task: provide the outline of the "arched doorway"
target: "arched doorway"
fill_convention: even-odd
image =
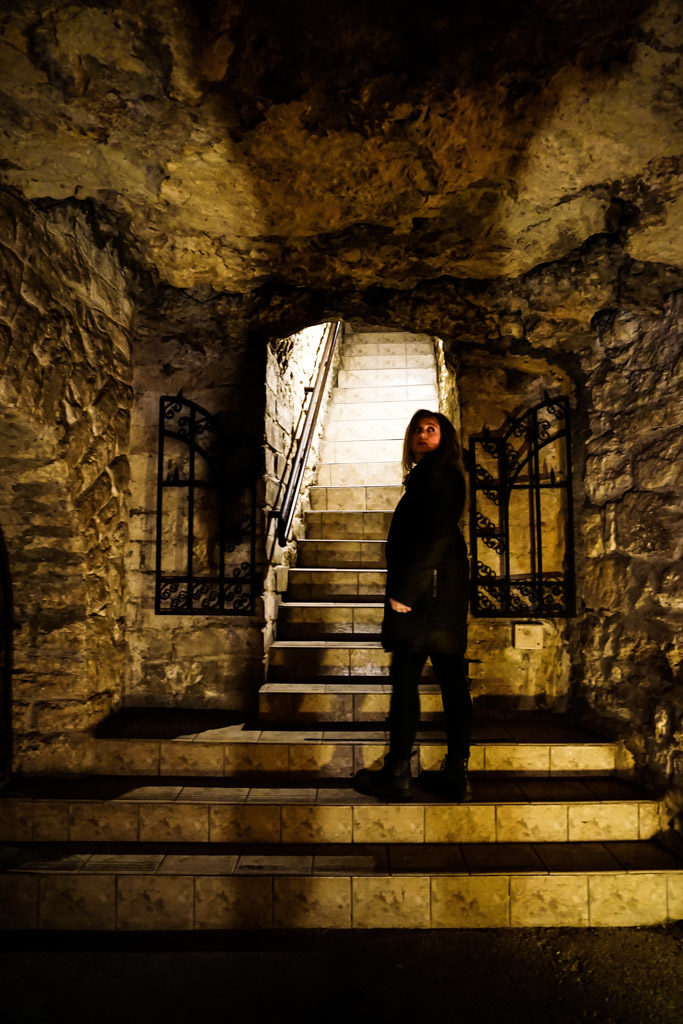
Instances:
[[[0,529],[0,785],[6,780],[11,770],[11,683],[13,612],[11,584],[7,552],[3,536]]]

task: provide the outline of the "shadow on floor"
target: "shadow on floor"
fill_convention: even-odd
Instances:
[[[607,929],[549,929],[418,932],[414,931],[330,932],[321,931],[178,934],[6,934],[0,961],[0,986],[4,1024],[71,1019],[102,1024],[152,1024],[168,1020],[277,1022],[291,1019],[346,1024],[441,1020],[461,1024],[537,1024],[575,1024],[584,1020],[618,1024],[678,1024],[683,1018],[683,925],[665,928]]]

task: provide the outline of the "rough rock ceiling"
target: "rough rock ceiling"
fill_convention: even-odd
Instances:
[[[271,279],[302,287],[406,287],[445,275],[464,278],[512,277],[567,254],[596,234],[621,228],[626,251],[638,260],[683,266],[683,8],[678,0],[454,0],[326,2],[322,0],[142,0],[54,2],[16,0],[0,16],[0,181],[31,199],[93,201],[103,222],[113,223],[135,259],[172,285],[246,292]]]

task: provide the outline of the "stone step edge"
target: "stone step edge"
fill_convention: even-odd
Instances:
[[[287,568],[290,574],[299,572],[316,573],[314,572],[357,573],[387,573],[386,568],[379,567],[377,568],[370,568],[365,566],[351,567],[346,566],[334,567],[319,567],[315,566],[311,567],[295,566]]]
[[[364,544],[385,545],[387,539],[361,537],[353,538],[343,537],[339,538],[333,537],[310,537],[308,536],[297,540],[297,545],[316,543],[333,543],[337,545],[354,544]]]
[[[390,694],[392,684],[363,681],[349,690],[349,683],[330,684],[318,683],[288,683],[266,682],[259,688],[259,694],[275,693],[282,694],[300,695],[304,694],[308,695],[313,694],[317,695]],[[427,682],[419,682],[420,692],[433,693],[441,693],[440,688],[437,683]]]
[[[270,873],[262,875],[172,875],[29,873],[0,874],[0,926],[13,930],[186,931],[284,928],[288,929],[461,928],[654,926],[671,923],[683,917],[683,876],[677,870],[633,872],[515,873],[464,874],[296,875]]]
[[[280,602],[280,610],[291,608],[384,608],[384,601],[353,601],[345,599],[342,601],[333,601],[327,598],[320,601],[295,601],[289,600]]]
[[[341,648],[382,649],[382,645],[379,641],[369,640],[352,640],[353,634],[349,634],[350,639],[346,640],[318,640],[314,639],[306,640],[277,640],[273,641],[270,647],[279,649],[290,648],[312,648],[317,649],[332,648],[336,649]]]
[[[229,778],[236,775],[251,775],[285,772],[309,778],[347,778],[362,768],[380,766],[388,750],[388,741],[356,739],[277,740],[267,734],[263,739],[168,740],[129,738],[98,739],[87,769],[93,775],[131,775],[163,778],[179,776]],[[566,772],[602,774],[630,777],[634,771],[634,759],[624,746],[562,746],[547,744],[523,746],[511,743],[472,745],[470,759],[471,770],[491,773],[516,772],[544,777]],[[446,754],[446,740],[417,740],[416,770],[437,770]],[[83,774],[81,766],[73,775]]]
[[[345,515],[361,515],[376,516],[380,515],[392,517],[394,509],[371,509],[355,508],[325,509],[311,508],[305,512],[305,518],[314,515],[336,516]]]
[[[233,735],[228,739],[167,738],[111,736],[96,739],[96,743],[102,750],[106,744],[123,743],[130,745],[144,744],[148,749],[161,746],[182,749],[200,748],[202,752],[213,747],[260,749],[264,746],[314,750],[321,746],[356,746],[360,748],[384,748],[389,741],[378,738],[366,738],[355,736],[353,732],[382,732],[367,727],[368,723],[356,723],[359,728],[355,730],[348,728],[349,723],[341,723],[340,728],[325,723],[323,727],[315,730],[297,729],[280,730],[259,727],[251,731],[260,733],[260,739],[242,738]],[[526,754],[531,751],[550,754],[554,750],[593,749],[625,751],[622,741],[593,741],[565,742],[561,741],[473,740],[471,746],[470,763],[476,758],[476,751],[485,751],[488,747],[497,752],[508,750]],[[445,734],[433,737],[418,734],[414,748],[446,749]],[[345,737],[325,737],[324,732],[334,733],[347,732]],[[296,734],[286,738],[282,737],[284,732]],[[471,763],[472,770],[484,770],[475,766]]]
[[[318,464],[318,472],[325,467],[330,467],[355,465],[391,467],[394,470],[402,470],[402,464],[400,460],[369,460],[365,459],[362,463],[357,462],[345,463],[322,461]],[[371,487],[387,486],[390,487],[400,487],[401,483],[385,484],[374,484],[371,482],[340,485],[330,484],[325,485],[316,483],[315,486],[335,487],[340,486]]]
[[[337,489],[342,490],[361,489],[359,488],[385,489],[389,488],[403,491],[403,484],[343,484],[333,485],[314,483],[310,485],[309,490],[317,489],[322,490]],[[371,511],[390,511],[388,510],[368,510]],[[312,511],[325,511],[323,510],[318,510],[312,509]],[[365,511],[363,508],[357,511]]]
[[[657,800],[523,802],[519,801],[459,804],[429,803],[320,803],[260,801],[208,801],[181,799],[137,800],[69,799],[38,800],[17,798],[4,810],[15,815],[0,821],[3,845],[34,841],[84,843],[252,843],[313,845],[325,843],[347,847],[354,844],[467,844],[639,841],[652,839],[665,830],[664,809]]]

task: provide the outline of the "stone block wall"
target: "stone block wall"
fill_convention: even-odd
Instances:
[[[673,784],[683,802],[683,682],[681,671],[683,648],[683,418],[682,409],[683,293],[673,294],[662,315],[616,309],[595,316],[593,343],[581,352],[588,406],[585,428],[584,496],[576,526],[579,540],[578,585],[581,598],[580,641],[574,655],[579,668],[581,698],[592,712],[621,723],[641,766],[647,766],[658,781]]]
[[[162,395],[182,394],[218,418],[227,441],[236,435],[251,442],[252,459],[251,478],[258,483],[262,475],[264,410],[265,340],[250,335],[224,299],[171,289],[150,290],[139,298],[133,330],[134,372],[134,400],[132,416],[130,537],[127,554],[128,594],[127,615],[130,671],[124,700],[128,706],[161,706],[243,708],[253,701],[263,674],[263,604],[260,595],[253,615],[155,615],[156,514],[159,401]],[[185,521],[178,521],[174,532],[164,528],[163,542],[166,555],[183,560]],[[256,568],[261,580],[264,574],[263,529],[259,518],[257,540],[258,562]],[[206,526],[199,512],[195,522],[199,533]],[[257,494],[257,509],[263,503],[263,494]]]
[[[124,639],[124,555],[128,529],[127,494],[129,481],[128,448],[131,397],[128,334],[131,315],[127,278],[114,249],[95,234],[82,207],[65,205],[40,211],[4,194],[0,209],[0,522],[6,543],[14,594],[14,651],[13,696],[14,768],[20,771],[87,770],[89,729],[120,702],[126,670]]]

